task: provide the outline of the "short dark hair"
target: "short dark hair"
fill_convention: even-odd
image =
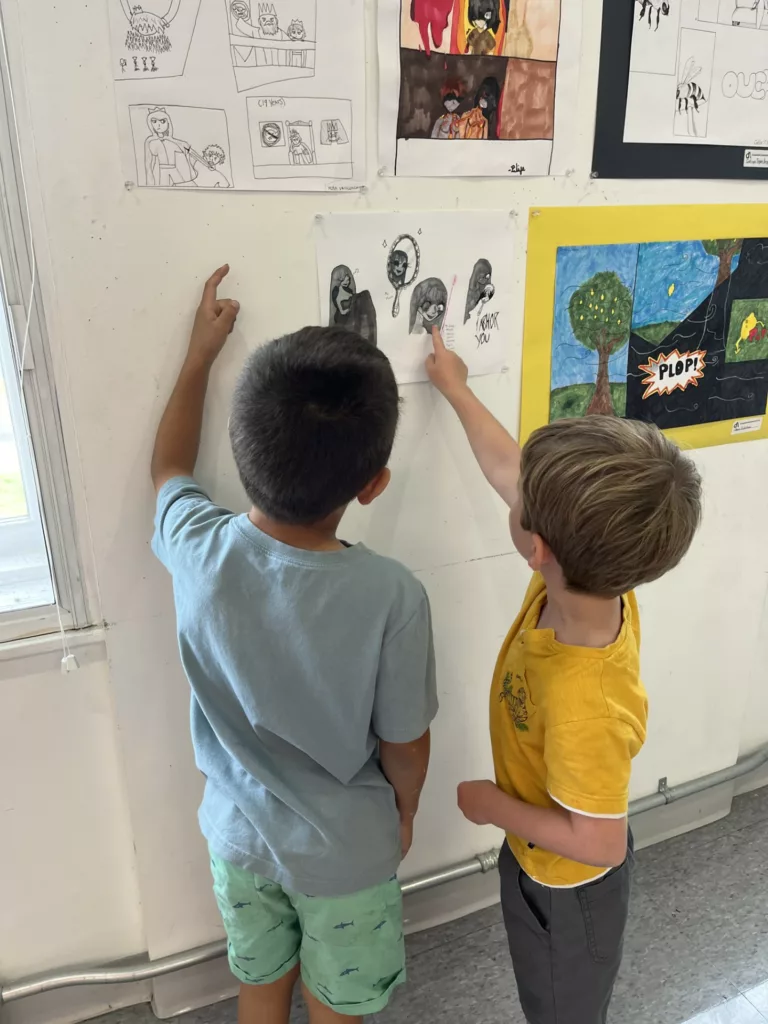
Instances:
[[[399,396],[394,374],[386,356],[356,333],[341,327],[307,327],[256,350],[249,358],[236,384],[230,421],[230,436],[235,459],[246,494],[256,507],[272,519],[286,524],[307,525],[320,521],[355,498],[387,464],[393,446],[399,415]]]

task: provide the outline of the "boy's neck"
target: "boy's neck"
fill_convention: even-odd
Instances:
[[[291,525],[278,522],[268,517],[254,506],[248,514],[249,520],[255,527],[268,536],[288,546],[303,550],[314,551],[339,551],[345,547],[336,537],[336,531],[344,513],[334,513],[323,521],[310,525]]]
[[[547,603],[541,614],[538,627],[554,630],[556,639],[564,645],[603,648],[616,641],[621,629],[623,613],[621,598],[608,598],[579,593],[568,590],[561,579],[556,578],[549,579],[545,573],[547,589]]]

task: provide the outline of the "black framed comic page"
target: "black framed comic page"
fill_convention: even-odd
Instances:
[[[603,178],[678,178],[768,180],[768,100],[768,3],[764,0],[604,0],[599,78],[592,176]]]

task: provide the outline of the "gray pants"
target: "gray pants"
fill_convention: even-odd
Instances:
[[[520,867],[506,842],[501,852],[500,865],[502,908],[522,1009],[529,1024],[605,1024],[610,1000],[622,956],[634,858],[630,833],[629,853],[624,865],[595,882],[571,889],[554,889],[535,883]]]

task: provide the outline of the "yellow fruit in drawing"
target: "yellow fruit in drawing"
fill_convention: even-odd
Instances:
[[[674,293],[676,287],[674,283],[671,283],[668,289],[668,296],[671,298]]]

